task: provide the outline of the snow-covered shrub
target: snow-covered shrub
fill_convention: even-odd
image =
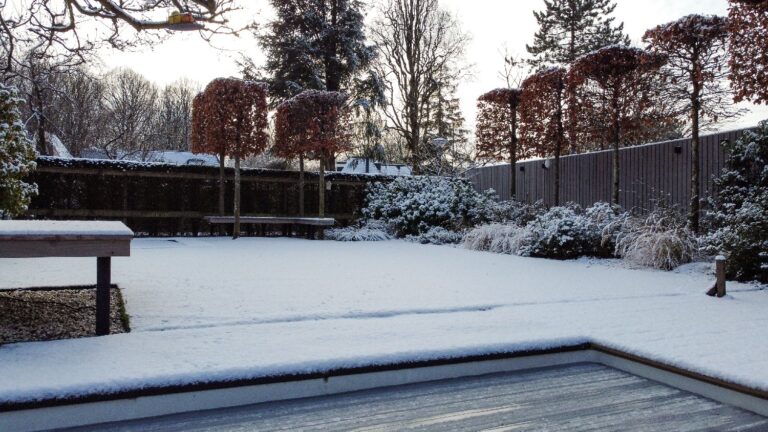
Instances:
[[[758,280],[768,284],[768,120],[760,123],[758,130],[745,132],[740,139],[728,144],[726,148],[728,155],[723,173],[715,181],[718,192],[717,197],[710,202],[713,209],[708,218],[713,230],[706,239],[706,251],[712,255],[723,254],[727,257],[727,276],[740,280]]]
[[[477,193],[467,179],[438,177],[400,177],[389,183],[374,183],[369,186],[366,206],[363,210],[364,217],[383,221],[392,226],[398,236],[416,235],[427,232],[433,227],[442,227],[448,230],[457,231],[492,219],[497,204],[492,193]]]
[[[346,242],[369,241],[383,241],[393,239],[386,224],[376,221],[364,221],[357,226],[353,226],[342,228],[329,229],[325,231],[325,239]]]
[[[522,228],[513,224],[496,224],[482,225],[470,231],[464,236],[463,243],[464,247],[468,249],[480,251],[487,251],[505,254],[517,254],[518,242]]]
[[[37,193],[37,185],[24,182],[25,177],[36,167],[35,159],[37,154],[32,144],[28,138],[26,130],[22,122],[19,107],[24,102],[17,96],[15,88],[6,86],[0,82],[0,219],[24,213],[28,207],[31,197]]]
[[[686,222],[679,211],[666,207],[659,207],[644,217],[631,217],[626,220],[615,238],[616,248],[616,255],[635,265],[652,267],[665,270],[671,270],[681,265],[692,261],[698,251],[698,240],[694,233],[688,229]]]
[[[602,233],[598,226],[590,220],[578,206],[571,205],[560,207],[553,207],[546,212],[538,216],[521,230],[518,240],[517,255],[558,259],[573,259],[584,255],[599,256],[603,250],[601,246]]]
[[[439,245],[450,244],[456,244],[461,242],[463,238],[463,234],[462,233],[450,231],[442,227],[433,227],[424,233],[406,236],[406,240],[414,243]]]
[[[539,214],[543,213],[547,210],[542,200],[529,204],[514,200],[497,202],[496,205],[492,210],[492,219],[494,222],[507,223],[511,223],[518,226],[524,226],[536,218]]]
[[[604,202],[599,202],[586,209],[584,213],[600,234],[601,238],[599,247],[595,252],[596,256],[608,257],[614,254],[616,238],[623,228],[630,216],[628,212],[622,211],[620,207]]]

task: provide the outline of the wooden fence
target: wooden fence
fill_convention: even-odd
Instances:
[[[627,209],[650,209],[660,200],[687,210],[690,204],[691,150],[691,139],[677,140],[625,148],[620,150],[620,205]],[[600,201],[610,202],[611,198],[613,156],[610,150],[561,157],[560,203],[574,202],[586,207]],[[554,205],[554,160],[547,161],[539,159],[518,163],[515,170],[517,199],[529,203],[541,200],[547,205]],[[738,130],[702,136],[701,141],[701,168],[700,172],[701,196],[705,198],[714,193],[713,179],[723,168],[726,156],[721,144],[724,140],[736,140],[745,130]],[[502,199],[509,199],[511,186],[509,164],[471,169],[466,175],[480,191],[495,189]]]
[[[78,159],[64,159],[43,157],[38,159],[38,168],[28,179],[38,184],[39,194],[33,199],[27,214],[31,218],[64,219],[105,219],[122,220],[139,235],[194,235],[216,232],[201,218],[218,214],[218,168]],[[242,214],[248,216],[298,216],[298,172],[266,170],[244,169],[242,173]],[[371,180],[370,176],[329,173],[327,177],[326,216],[335,218],[345,224],[352,220],[364,203],[366,184]],[[306,216],[317,216],[318,206],[318,177],[316,173],[306,173],[305,192]],[[233,169],[226,169],[225,210],[231,215],[233,195]],[[377,181],[387,181],[389,177],[377,177]]]

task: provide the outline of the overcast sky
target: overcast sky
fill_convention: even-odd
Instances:
[[[544,9],[544,0],[440,0],[444,7],[456,14],[464,29],[472,37],[466,61],[474,65],[474,78],[458,86],[464,113],[470,125],[474,124],[476,98],[486,91],[505,84],[498,74],[503,65],[503,52],[505,47],[510,53],[524,55],[526,43],[531,43],[537,27],[532,11]],[[204,85],[214,77],[237,75],[236,59],[241,51],[260,62],[263,57],[251,37],[222,37],[215,39],[211,45],[199,39],[195,32],[175,35],[149,52],[125,53],[105,53],[105,67],[129,66],[162,85],[184,76]],[[726,15],[728,0],[618,0],[615,15],[617,21],[623,23],[634,44],[638,44],[646,29],[693,13]],[[266,22],[273,16],[267,0],[242,0],[248,4],[243,15],[262,23]],[[722,125],[724,129],[755,125],[757,121],[768,118],[768,107],[750,107],[752,112],[734,123]],[[380,0],[369,0],[368,18],[375,14],[375,8]]]

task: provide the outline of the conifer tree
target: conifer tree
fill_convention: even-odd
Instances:
[[[22,122],[19,107],[23,101],[18,97],[15,88],[6,86],[0,81],[0,219],[21,214],[26,210],[32,195],[36,194],[37,186],[24,181],[26,175],[34,169],[36,165],[34,160],[37,155],[32,142],[28,139],[26,130]]]
[[[269,0],[278,17],[268,24],[266,33],[259,35],[259,41],[267,56],[265,68],[270,84],[270,96],[278,103],[288,99],[306,90],[340,91],[347,90],[356,75],[367,70],[374,56],[374,49],[365,42],[363,4],[360,0]]]
[[[580,56],[609,45],[630,45],[630,40],[623,30],[623,23],[615,24],[615,18],[611,16],[616,7],[615,1],[607,0],[544,0],[546,10],[533,12],[540,29],[535,34],[533,44],[525,47],[533,58],[531,62],[536,69],[551,66],[567,66]]]

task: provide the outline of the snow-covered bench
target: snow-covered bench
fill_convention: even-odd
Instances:
[[[314,235],[314,229],[335,226],[336,220],[332,218],[293,217],[240,217],[240,224],[251,224],[258,225],[263,228],[266,225],[281,225],[283,234],[286,235],[290,230],[289,228],[293,226],[304,226],[310,228],[309,236]],[[207,216],[203,219],[212,224],[234,224],[235,220],[234,216]]]
[[[0,258],[78,257],[97,257],[96,321],[96,335],[109,335],[110,315],[111,256],[130,256],[130,242],[135,234],[121,222],[103,221],[0,221]]]

